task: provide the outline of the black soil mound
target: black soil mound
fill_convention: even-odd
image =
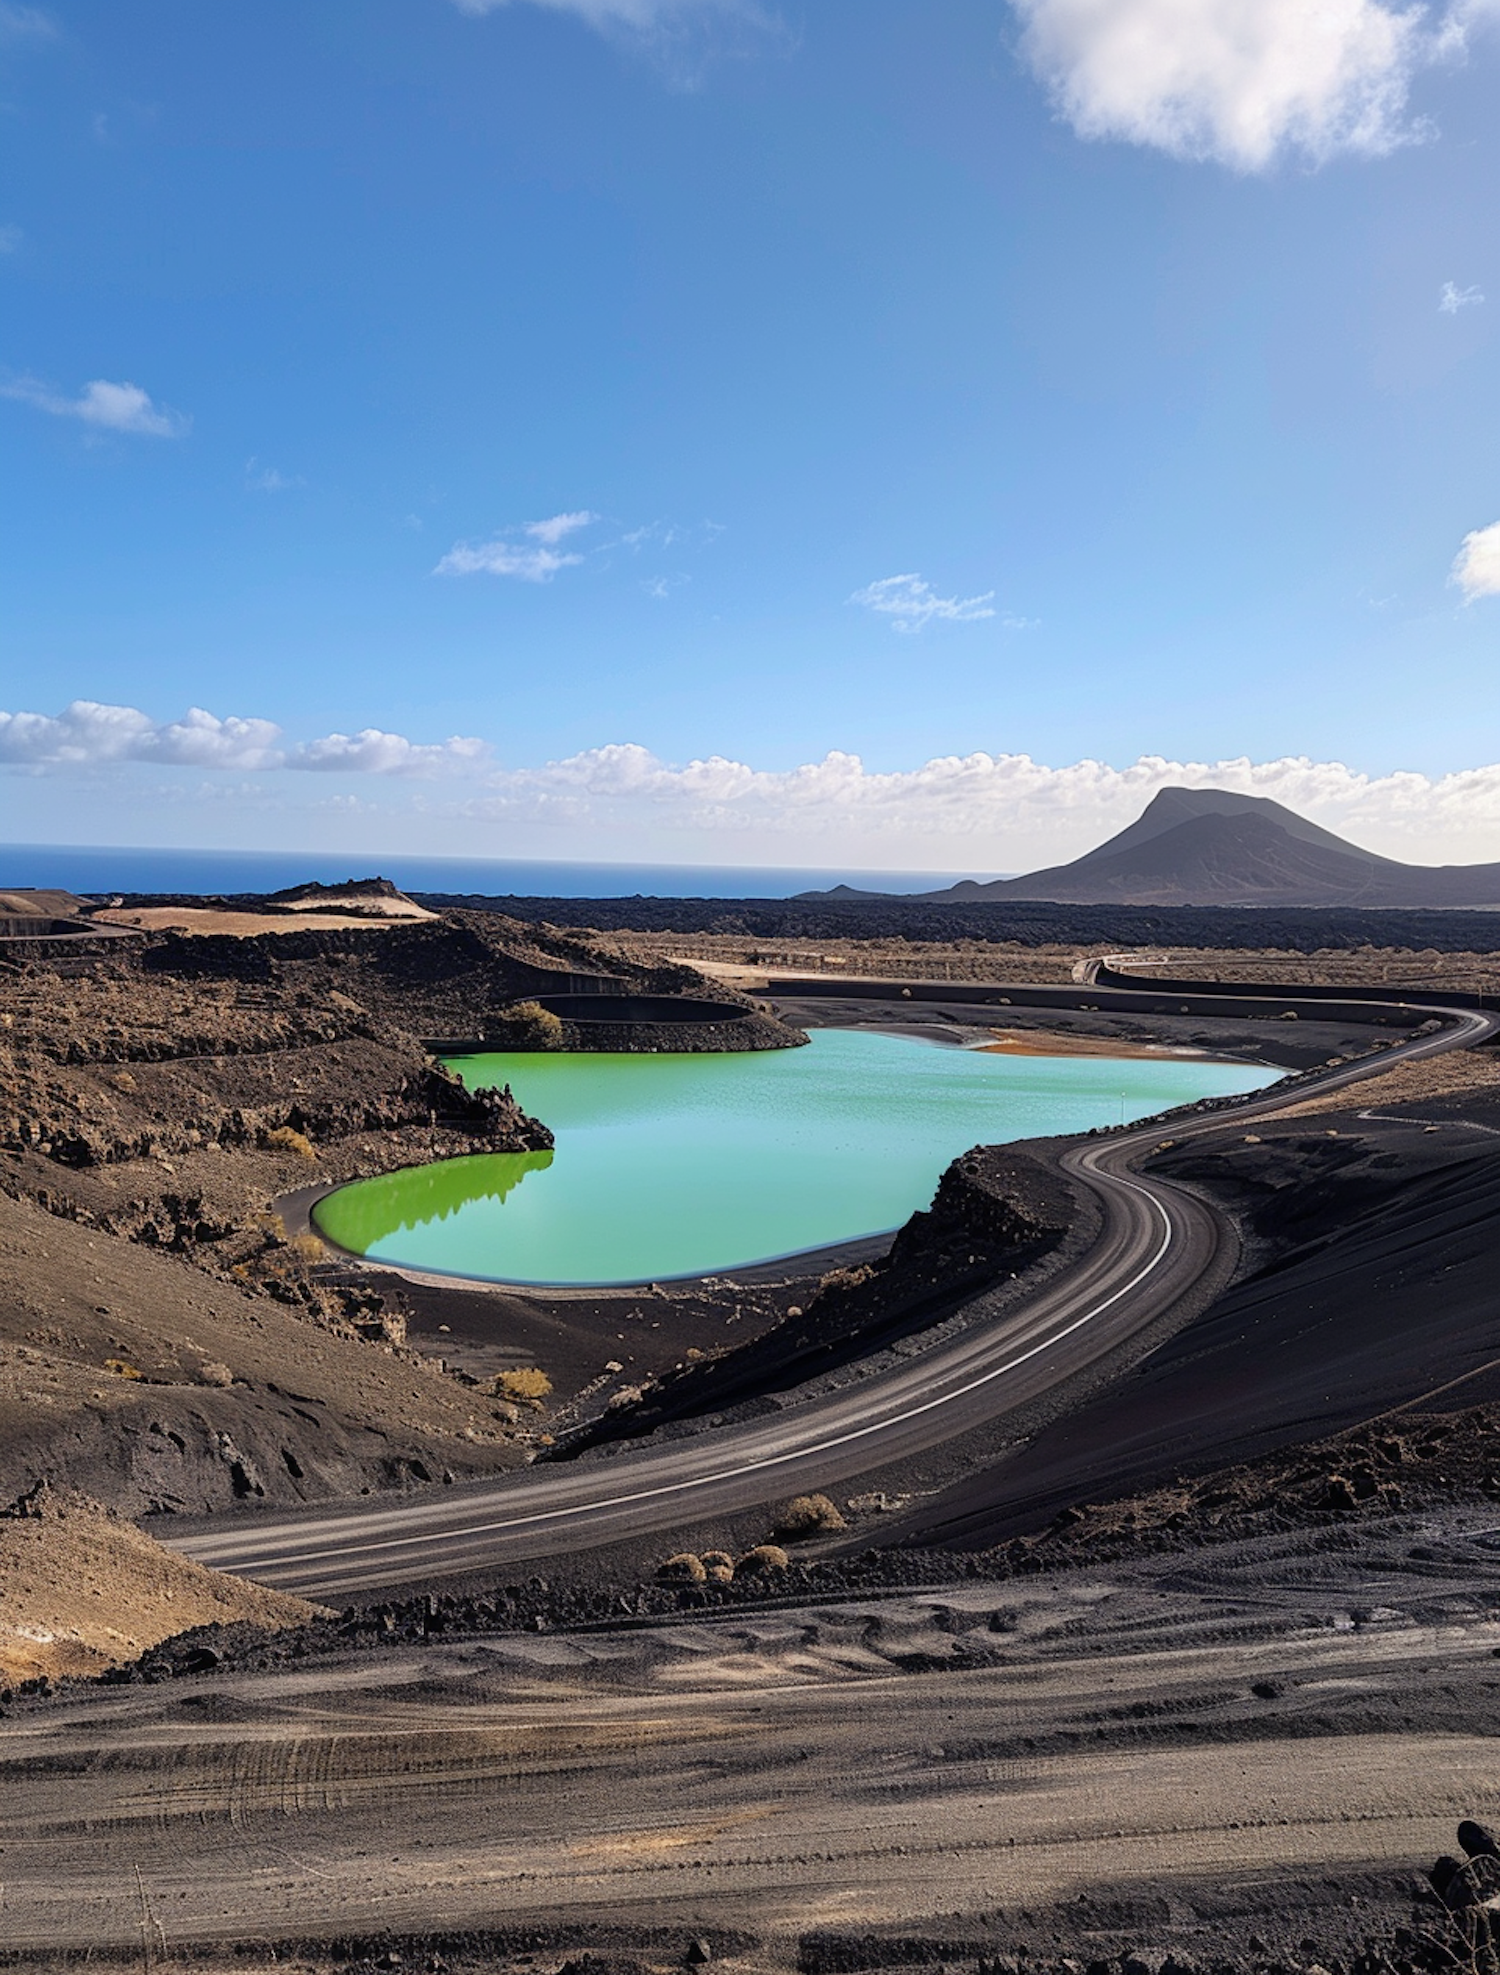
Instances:
[[[954,1487],[925,1514],[920,1540],[975,1550],[1043,1524],[1064,1505],[1105,1500],[1323,1437],[1460,1380],[1456,1399],[1480,1401],[1500,1392],[1500,1333],[1496,1329],[1494,1287],[1500,1267],[1500,1137],[1478,1130],[1422,1135],[1422,1128],[1366,1124],[1351,1133],[1343,1119],[1338,1137],[1294,1129],[1255,1145],[1226,1139],[1161,1155],[1151,1168],[1202,1187],[1238,1213],[1251,1238],[1251,1271],[1123,1381],[1052,1427],[1006,1464]]]

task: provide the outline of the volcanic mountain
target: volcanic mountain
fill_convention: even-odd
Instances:
[[[1074,862],[1015,878],[983,883],[969,880],[925,896],[927,902],[962,903],[1028,901],[1087,904],[1400,907],[1411,908],[1500,906],[1500,863],[1434,867],[1410,865],[1373,854],[1317,826],[1273,800],[1214,789],[1162,789],[1135,823]]]

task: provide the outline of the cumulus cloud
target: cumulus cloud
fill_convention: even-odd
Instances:
[[[474,738],[455,736],[443,742],[430,744],[416,743],[401,735],[369,727],[351,735],[336,733],[303,745],[286,759],[288,768],[318,771],[423,777],[480,768],[490,759],[489,744]]]
[[[1317,164],[1341,154],[1382,156],[1425,133],[1408,118],[1409,92],[1418,73],[1432,62],[1462,58],[1472,29],[1494,10],[1494,0],[1460,0],[1436,20],[1421,6],[1374,0],[1011,0],[1023,23],[1022,50],[1068,122],[1085,139],[1123,139],[1188,159],[1213,159],[1242,171],[1262,171],[1286,154],[1299,154]]]
[[[52,415],[75,418],[94,428],[141,436],[179,438],[190,430],[190,421],[180,413],[156,405],[146,392],[131,382],[89,381],[77,397],[68,397],[33,379],[25,378],[0,386],[0,395],[29,404]]]
[[[277,744],[281,730],[270,721],[233,717],[222,719],[196,707],[176,722],[158,724],[138,709],[77,699],[56,716],[0,711],[0,762],[43,768],[94,766],[121,761],[147,761],[183,766],[252,770],[278,765],[283,758]]]
[[[939,596],[919,574],[909,573],[879,579],[853,594],[849,601],[891,618],[894,631],[911,633],[919,631],[934,619],[963,622],[994,618],[993,591],[966,599]]]
[[[261,718],[220,717],[200,708],[190,709],[181,719],[161,724],[137,708],[76,699],[58,715],[0,711],[0,763],[46,770],[102,767],[127,761],[210,770],[261,771],[279,768],[421,778],[452,772],[476,772],[488,766],[492,752],[485,741],[456,736],[439,743],[420,743],[370,727],[352,735],[334,733],[289,749],[277,724]]]
[[[538,767],[496,771],[485,793],[466,800],[462,813],[479,818],[712,835],[769,850],[784,841],[796,862],[816,843],[820,852],[996,869],[1031,869],[1075,856],[1134,819],[1158,790],[1167,786],[1217,787],[1273,798],[1384,853],[1416,861],[1500,856],[1500,763],[1436,778],[1404,772],[1373,778],[1342,764],[1292,757],[1259,764],[1244,758],[1190,763],[1146,755],[1124,769],[1090,759],[1055,768],[1024,754],[975,753],[937,758],[910,769],[871,771],[856,754],[839,751],[787,770],[764,770],[719,754],[674,766],[636,744],[611,744]]]
[[[1484,597],[1500,595],[1500,520],[1487,527],[1473,531],[1465,536],[1452,568],[1451,578],[1463,592],[1466,603]]]
[[[1446,281],[1440,292],[1438,307],[1440,312],[1456,316],[1465,307],[1482,304],[1485,299],[1483,292],[1476,286],[1460,288],[1452,281]]]
[[[562,569],[583,563],[583,555],[558,548],[565,539],[600,519],[592,512],[580,510],[558,514],[482,542],[459,542],[441,559],[433,573],[440,575],[492,574],[535,583],[548,583]]]
[[[1257,763],[1241,757],[1204,762],[1145,756],[1122,768],[1090,759],[1055,767],[1021,753],[970,752],[889,770],[873,770],[855,753],[838,750],[790,768],[766,769],[721,753],[673,764],[634,743],[610,743],[537,766],[498,766],[487,742],[463,735],[428,744],[373,727],[289,745],[275,722],[194,711],[165,724],[132,707],[76,700],[57,715],[0,711],[0,764],[51,774],[124,772],[124,763],[199,771],[198,793],[216,789],[225,801],[268,801],[265,789],[237,787],[233,774],[310,772],[416,785],[446,784],[450,794],[411,798],[427,815],[505,825],[573,826],[587,843],[606,830],[620,846],[674,837],[723,861],[848,862],[986,871],[1035,869],[1072,858],[1135,819],[1156,792],[1166,786],[1213,787],[1273,798],[1379,852],[1416,862],[1500,860],[1500,762],[1435,777],[1404,771],[1373,777],[1340,763],[1292,757]],[[1489,593],[1500,593],[1498,559]],[[1490,533],[1500,558],[1500,523]]]

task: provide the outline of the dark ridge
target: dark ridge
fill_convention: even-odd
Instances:
[[[1367,947],[1454,952],[1500,951],[1500,913],[1462,910],[1095,905],[1029,901],[946,903],[895,897],[762,900],[648,898],[582,899],[421,893],[410,894],[431,909],[496,914],[524,924],[576,931],[667,933],[717,933],[752,939],[856,939],[901,938],[916,944],[974,939],[1038,947],[1052,945],[1168,946],[1216,950],[1353,951]]]

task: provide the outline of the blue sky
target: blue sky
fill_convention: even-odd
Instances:
[[[1397,856],[1500,859],[1495,673],[1500,615],[1500,10],[1489,0],[1401,13],[1377,0],[851,0],[263,0],[255,6],[0,4],[0,361],[0,838],[907,868],[1018,869],[1074,853],[1129,818],[1165,779],[1228,782],[1278,796]]]

